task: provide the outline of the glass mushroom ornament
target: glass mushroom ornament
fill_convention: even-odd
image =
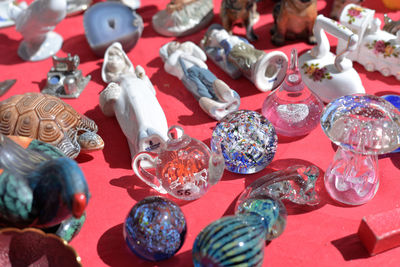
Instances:
[[[168,132],[169,139],[159,153],[145,151],[138,154],[134,158],[132,166],[135,173],[141,180],[162,194],[168,193],[176,198],[186,200],[191,200],[198,199],[207,192],[210,187],[218,182],[222,176],[225,165],[219,143],[214,143],[215,148],[211,151],[204,143],[185,134],[180,126],[171,126]],[[150,167],[156,168],[156,176],[150,173],[143,167],[147,162]]]
[[[399,137],[400,135],[400,112],[391,104],[382,98],[376,96],[364,94],[358,94],[340,97],[327,105],[321,117],[321,125],[324,132],[333,142],[339,146],[333,161],[328,168],[325,174],[325,187],[332,198],[340,202],[351,205],[358,205],[366,203],[373,198],[376,193],[379,186],[378,167],[378,160],[377,155],[390,152],[399,147],[400,143]]]

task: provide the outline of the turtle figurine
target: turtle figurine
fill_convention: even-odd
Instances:
[[[101,137],[96,133],[98,128],[94,121],[80,114],[69,105],[57,97],[45,94],[32,92],[19,95],[15,95],[1,102],[0,103],[0,133],[7,135],[12,135],[23,136],[37,139],[55,146],[59,149],[67,156],[74,159],[81,152],[88,152],[103,149],[104,143]]]

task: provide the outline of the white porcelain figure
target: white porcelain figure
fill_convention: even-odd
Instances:
[[[160,48],[160,55],[165,63],[164,66],[165,71],[181,80],[185,86],[199,102],[200,106],[208,115],[217,120],[221,119],[226,115],[239,109],[240,103],[240,96],[226,84],[215,76],[208,68],[205,62],[207,58],[205,53],[196,45],[192,42],[188,41],[183,43],[173,41],[166,44]]]
[[[35,0],[26,8],[10,4],[9,9],[9,15],[11,19],[15,21],[16,29],[23,36],[23,40],[20,45],[18,51],[18,55],[23,59],[27,61],[36,61],[45,59],[57,53],[61,47],[64,39],[58,34],[52,31],[58,23],[64,19],[66,15],[66,0]]]
[[[314,34],[317,40],[317,45],[313,48],[302,55],[299,59],[299,63],[300,69],[304,83],[323,101],[327,103],[337,98],[345,95],[349,95],[357,93],[366,93],[356,70],[353,68],[351,60],[345,58],[350,51],[354,51],[358,40],[358,36],[344,26],[337,22],[322,15],[318,15],[313,28]],[[341,40],[345,40],[347,44],[345,48],[341,50],[336,55],[330,52],[330,44],[325,32],[326,31]]]
[[[152,151],[157,152],[164,147],[167,137],[168,127],[165,115],[155,95],[156,92],[152,84],[146,75],[144,69],[139,65],[135,68],[124,51],[120,43],[114,42],[106,51],[102,68],[102,79],[109,85],[100,93],[100,108],[106,116],[115,116],[121,128],[127,139],[132,159],[138,153],[142,151]]]
[[[367,71],[378,71],[385,76],[393,75],[400,81],[400,31],[395,35],[384,30],[380,30],[381,22],[378,18],[374,18],[375,11],[370,9],[352,4],[348,4],[343,10],[340,17],[340,22],[354,32],[358,34],[359,38],[356,44],[356,49],[347,55],[348,58],[363,65]],[[343,49],[346,45],[345,40],[339,40],[337,47],[337,51]]]
[[[229,34],[221,25],[213,24],[209,28],[200,43],[200,46],[213,61],[234,79],[238,78],[242,75],[246,76],[249,80],[253,82],[259,90],[265,92],[273,89],[280,85],[286,74],[288,63],[288,58],[282,51],[273,51],[269,53],[265,53],[264,51],[255,49],[246,39],[233,35]]]

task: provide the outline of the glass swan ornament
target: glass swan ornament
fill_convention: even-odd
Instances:
[[[285,79],[279,88],[269,94],[262,106],[262,114],[273,124],[277,134],[285,136],[299,136],[306,135],[319,125],[320,118],[324,105],[322,101],[308,89],[303,82],[298,68],[297,53],[297,49],[292,49],[291,56],[290,65]]]
[[[358,205],[366,203],[373,198],[377,191],[379,186],[378,167],[378,160],[377,155],[387,153],[392,151],[400,146],[400,127],[399,123],[400,119],[400,113],[392,104],[380,97],[366,94],[357,94],[353,95],[341,97],[327,105],[321,117],[321,125],[324,132],[333,142],[339,146],[333,161],[325,172],[325,187],[332,198],[342,203],[352,205]]]
[[[22,228],[31,227],[40,228],[44,230],[50,228],[55,229],[57,235],[69,241],[78,233],[85,220],[85,209],[89,200],[89,192],[87,183],[81,170],[75,161],[67,157],[59,150],[53,146],[38,140],[17,136],[7,136],[0,134],[0,179],[1,189],[0,214],[1,226]]]
[[[207,192],[210,187],[218,182],[222,176],[225,165],[220,146],[218,143],[213,145],[216,147],[211,151],[204,143],[185,134],[180,126],[171,126],[168,132],[169,139],[159,153],[143,151],[134,158],[132,166],[135,173],[141,180],[162,194],[168,193],[173,196],[179,199],[188,200],[198,199]],[[143,167],[143,163],[156,169],[156,175],[151,174]]]
[[[274,239],[280,236],[283,232],[285,228],[287,215],[286,208],[280,199],[287,199],[297,204],[315,205],[319,203],[319,198],[315,191],[315,183],[319,175],[318,168],[314,166],[296,165],[283,170],[268,174],[258,179],[245,189],[240,196],[235,208],[235,215],[224,217],[210,224],[199,233],[195,240],[192,251],[194,267],[219,266],[230,266],[234,267],[245,266],[262,266],[264,254],[265,241]]]

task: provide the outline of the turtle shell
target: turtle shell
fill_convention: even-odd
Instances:
[[[35,139],[51,144],[60,148],[59,144],[69,138],[74,145],[77,146],[76,139],[79,130],[92,131],[97,133],[97,127],[95,123],[89,119],[81,115],[69,105],[57,97],[40,93],[26,93],[22,95],[15,95],[0,103],[0,132],[6,135],[13,135],[29,137]],[[93,123],[88,123],[89,120]]]

